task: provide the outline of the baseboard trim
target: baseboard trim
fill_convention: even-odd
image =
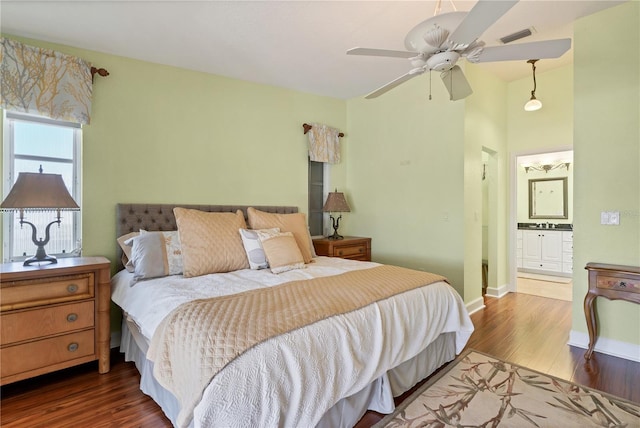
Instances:
[[[640,345],[623,342],[603,337],[599,337],[596,342],[596,346],[594,347],[594,351],[613,356],[637,362],[640,362]],[[568,345],[586,349],[588,349],[589,337],[587,333],[579,332],[572,330],[571,329],[569,337]]]
[[[481,297],[470,302],[465,305],[470,315],[471,314],[472,314],[484,308],[485,308],[484,301],[485,300]]]
[[[516,274],[517,277],[517,272],[521,272],[537,274],[551,276],[555,276],[568,278],[572,278],[573,274],[571,273],[561,272],[549,271],[532,269],[524,268],[518,268]]]
[[[484,294],[488,297],[499,298],[503,297],[510,292],[510,289],[509,284],[505,284],[501,286],[496,288],[497,287],[488,287],[486,290],[486,294]]]

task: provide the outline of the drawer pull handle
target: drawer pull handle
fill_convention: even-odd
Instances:
[[[339,251],[338,254],[339,255],[343,255],[343,251]]]
[[[78,291],[78,285],[74,284],[69,284],[67,287],[67,291],[70,293],[74,293]]]
[[[626,288],[626,283],[624,281],[620,281],[619,286],[619,287]]]
[[[74,322],[78,319],[78,315],[75,313],[69,313],[66,318],[68,322]]]
[[[72,342],[74,343],[69,344],[68,347],[68,351],[73,352],[77,351],[79,347],[78,343]]]
[[[364,249],[363,248],[359,248],[359,252],[362,253],[364,252]]]

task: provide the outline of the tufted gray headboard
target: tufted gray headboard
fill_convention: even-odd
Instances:
[[[116,228],[116,238],[131,232],[137,231],[141,229],[149,231],[166,231],[177,230],[176,221],[173,212],[173,208],[177,207],[181,207],[209,212],[235,212],[239,210],[243,211],[246,220],[248,206],[242,205],[195,205],[173,204],[129,204],[121,203],[116,206],[117,211],[116,216],[117,221]],[[285,214],[298,212],[298,208],[290,206],[258,206],[250,205],[255,208],[267,212]],[[123,268],[121,262],[122,250],[117,245],[117,271]]]

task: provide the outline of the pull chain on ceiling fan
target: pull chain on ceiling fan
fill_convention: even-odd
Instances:
[[[455,11],[440,14],[442,0],[438,0],[434,16],[416,25],[405,37],[405,51],[355,47],[348,50],[347,55],[377,56],[408,59],[412,67],[408,72],[366,95],[367,99],[375,98],[407,81],[428,71],[439,71],[450,96],[450,100],[464,99],[473,92],[462,70],[456,63],[461,57],[472,63],[519,60],[528,60],[532,58],[558,58],[572,46],[569,38],[517,44],[485,47],[485,43],[478,39],[484,32],[515,5],[519,0],[505,0],[501,1],[479,0],[469,12],[457,12],[453,1],[449,0]]]

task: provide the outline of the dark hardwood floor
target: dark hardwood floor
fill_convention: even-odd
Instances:
[[[563,301],[523,294],[511,294],[501,299],[486,298],[486,308],[472,315],[476,330],[466,346],[527,367],[594,388],[640,403],[640,363],[596,353],[590,363],[583,359],[584,350],[570,347],[566,344],[571,326],[571,303]],[[170,427],[171,425],[157,405],[139,390],[139,374],[132,363],[125,363],[120,354],[113,353],[111,372],[103,375],[97,374],[97,364],[93,363],[5,386],[0,389],[0,426],[7,427]],[[358,424],[357,428],[370,427],[383,416],[369,411]]]

